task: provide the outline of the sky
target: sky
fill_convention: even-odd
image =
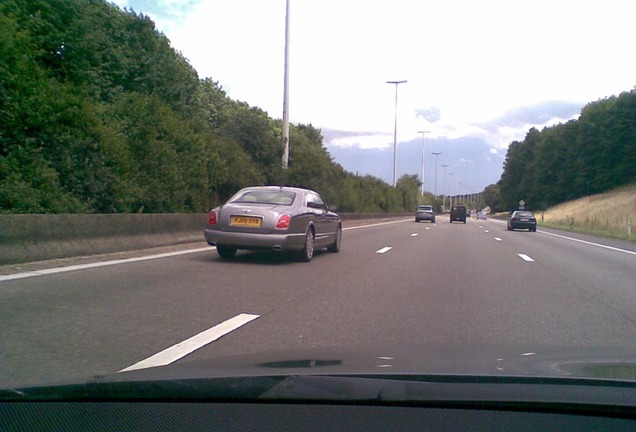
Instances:
[[[396,86],[385,81],[408,80],[398,86],[397,125],[397,144],[423,137],[418,131],[428,131],[426,141],[480,138],[490,147],[489,153],[502,161],[510,141],[522,140],[530,127],[541,128],[576,118],[585,104],[630,90],[636,87],[636,24],[636,3],[624,0],[585,1],[553,0],[516,1],[472,0],[439,1],[419,0],[290,0],[289,109],[291,123],[307,123],[323,130],[326,146],[352,146],[362,148],[393,147]],[[185,56],[201,77],[217,80],[230,97],[264,109],[273,118],[282,118],[285,8],[285,0],[115,0],[120,7],[128,7],[151,17],[177,50]]]

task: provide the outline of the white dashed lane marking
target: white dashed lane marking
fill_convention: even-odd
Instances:
[[[525,254],[518,254],[518,256],[522,259],[527,262],[534,262],[534,259],[533,259],[529,256]]]
[[[381,254],[383,254],[391,250],[393,248],[391,247],[385,247],[376,251],[376,253]]]
[[[413,233],[409,236],[414,237],[418,236],[418,234],[417,233]]]
[[[198,349],[212,342],[254,320],[260,316],[242,313],[196,335],[162,351],[148,358],[119,371],[122,372],[168,365],[184,357]]]
[[[500,241],[501,243],[502,239],[498,237],[497,237],[493,238],[497,241]]]

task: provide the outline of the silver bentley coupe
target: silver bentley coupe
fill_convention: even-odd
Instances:
[[[215,246],[220,258],[232,259],[238,249],[251,250],[289,251],[301,261],[308,262],[312,259],[315,250],[326,248],[331,252],[339,252],[341,246],[342,228],[340,216],[332,211],[318,193],[307,189],[279,186],[259,186],[242,188],[224,204],[209,211],[205,237],[208,244]]]

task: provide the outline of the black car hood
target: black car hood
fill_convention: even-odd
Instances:
[[[204,379],[250,377],[313,376],[319,375],[344,376],[424,376],[509,378],[513,377],[540,378],[576,378],[620,381],[636,383],[636,348],[625,350],[617,350],[581,348],[564,350],[556,347],[536,347],[512,345],[491,347],[486,346],[414,345],[410,346],[313,348],[298,350],[283,350],[197,360],[183,359],[171,365],[96,376],[66,384],[81,384],[90,383]]]
[[[297,351],[278,351],[192,361],[185,359],[171,365],[100,376],[69,384],[0,390],[0,401],[268,401],[311,401],[379,403],[440,404],[445,406],[476,401],[487,406],[548,404],[571,407],[594,406],[604,413],[608,406],[620,413],[626,407],[636,415],[636,352],[580,349],[564,352],[558,349],[531,349],[524,347],[497,348],[429,346],[308,349]]]
[[[540,347],[510,346],[500,347],[432,345],[420,346],[408,346],[367,347],[349,348],[316,348],[297,350],[283,350],[190,361],[186,359],[171,365],[121,373],[108,378],[125,379],[157,379],[168,376],[178,376],[191,378],[204,377],[234,377],[239,376],[341,374],[386,375],[464,375],[548,377],[572,377],[636,381],[636,349],[626,350],[615,350],[582,348],[565,350],[557,347]]]

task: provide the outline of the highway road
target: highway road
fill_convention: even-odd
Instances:
[[[192,249],[102,263],[94,267],[57,268],[54,272],[27,273],[18,269],[0,277],[0,386],[64,381],[149,366],[270,350],[385,345],[478,344],[517,344],[532,350],[539,346],[602,349],[633,348],[636,343],[636,244],[541,229],[536,233],[506,231],[504,222],[493,220],[448,224],[448,217],[438,216],[438,224],[416,223],[411,219],[345,228],[341,253],[318,252],[310,263],[291,262],[285,255],[240,252],[233,261],[221,261],[214,250],[203,243]]]

